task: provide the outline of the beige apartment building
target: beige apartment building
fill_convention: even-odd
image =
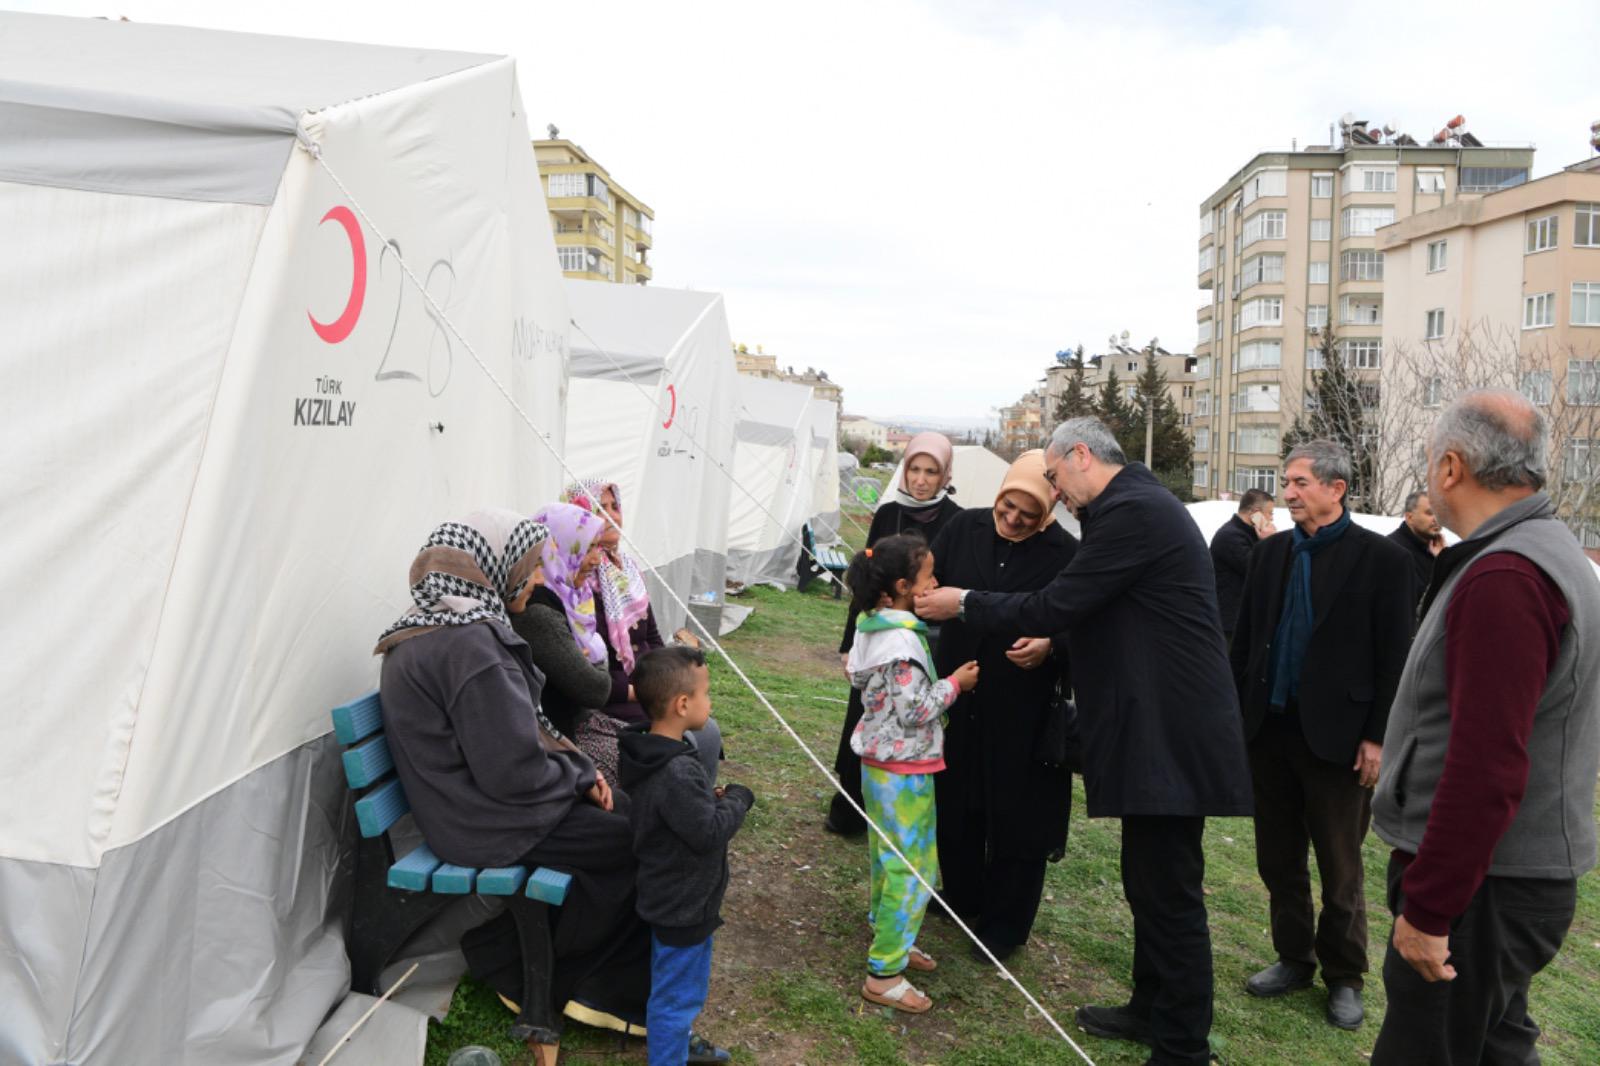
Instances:
[[[555,137],[558,131],[551,126],[552,139],[533,142],[562,271],[567,277],[632,284],[646,284],[652,275],[648,254],[652,246],[653,210],[618,184],[601,165],[573,142]]]
[[[1489,147],[1458,128],[1459,120],[1427,146],[1389,130],[1367,132],[1365,123],[1347,123],[1340,144],[1259,153],[1200,204],[1198,285],[1210,298],[1199,308],[1193,384],[1194,491],[1197,498],[1227,498],[1254,486],[1276,493],[1283,433],[1303,407],[1311,372],[1319,366],[1321,331],[1331,328],[1347,364],[1366,380],[1377,404],[1386,319],[1386,263],[1378,232],[1393,223],[1526,183],[1532,163],[1533,146]]]
[[[830,400],[843,406],[843,387],[830,379],[826,371],[808,367],[802,372],[796,372],[792,366],[779,368],[776,355],[765,354],[759,344],[755,353],[750,352],[745,344],[735,344],[734,349],[737,373],[763,379],[784,381],[811,387],[815,398]]]
[[[1426,413],[1463,389],[1484,386],[1518,387],[1549,412],[1553,437],[1554,486],[1585,487],[1600,465],[1590,459],[1591,447],[1600,447],[1600,161],[1592,161],[1510,189],[1417,214],[1379,231],[1377,244],[1386,268],[1382,382],[1385,402]],[[1387,429],[1405,455],[1391,467],[1395,477],[1417,478],[1422,467],[1422,434],[1399,434]]]
[[[1115,371],[1123,396],[1131,402],[1135,395],[1138,376],[1143,372],[1146,349],[1131,347],[1125,342],[1116,342],[1107,353],[1085,356],[1085,392],[1092,397],[1099,393],[1110,371]],[[1194,395],[1193,354],[1173,353],[1157,345],[1156,354],[1158,367],[1167,379],[1168,395],[1179,412],[1182,424],[1187,428],[1192,426]],[[1059,362],[1047,369],[1040,383],[1043,400],[1043,425],[1046,437],[1058,423],[1056,414],[1074,371],[1067,363]]]

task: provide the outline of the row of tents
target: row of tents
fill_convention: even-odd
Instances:
[[[837,526],[836,407],[801,385],[736,377],[723,298],[711,293],[572,282],[561,277],[514,63],[505,57],[287,39],[98,20],[0,13],[0,321],[0,417],[6,445],[0,488],[13,516],[0,533],[0,594],[8,604],[0,667],[8,710],[0,770],[0,1061],[37,1063],[295,1063],[349,986],[342,930],[352,829],[328,708],[375,687],[374,636],[409,605],[405,568],[432,526],[487,504],[536,509],[575,475],[620,482],[628,533],[663,576],[654,599],[669,630],[684,620],[667,589],[715,621],[726,579],[792,581],[800,525]]]

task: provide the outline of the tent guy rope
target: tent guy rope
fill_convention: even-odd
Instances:
[[[932,899],[945,906],[936,888],[921,875],[878,824],[846,792],[825,765],[720,643],[700,619],[695,616],[648,559],[638,553],[637,547],[624,530],[608,516],[602,515],[640,562],[660,579],[667,594],[684,609],[690,622],[699,629],[707,645],[720,656],[829,783],[837,790],[929,892]],[[484,375],[572,480],[579,479],[564,457],[520,405],[447,314],[433,299],[406,259],[397,253],[399,266],[437,318],[463,346]],[[1094,1066],[1093,1061],[1043,1005],[991,951],[960,917],[947,907],[953,921],[993,965],[1004,980],[1013,985],[1027,1002],[1088,1066]],[[301,125],[297,130],[298,145],[325,171],[380,242],[386,245],[389,239],[327,161],[320,146]]]

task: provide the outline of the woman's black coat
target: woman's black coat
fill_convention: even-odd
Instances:
[[[1080,516],[1084,537],[1071,562],[1045,590],[1023,594],[972,592],[965,601],[966,622],[987,631],[1045,633],[1067,630],[1083,747],[1085,789],[1090,817],[1251,815],[1252,793],[1237,696],[1220,626],[1213,572],[1207,545],[1185,507],[1140,463],[1124,466]]]
[[[945,734],[947,771],[938,776],[941,827],[956,804],[970,811],[982,811],[990,845],[1007,854],[1047,853],[1065,844],[1070,803],[1070,772],[1044,767],[1037,757],[1039,739],[1059,679],[1070,689],[1066,643],[1059,639],[1050,658],[1034,670],[1024,670],[1005,657],[1018,637],[1058,635],[999,628],[981,631],[957,619],[943,623],[935,662],[940,676],[947,676],[967,660],[979,662],[980,682],[972,692],[962,694],[951,709]],[[998,592],[1030,592],[1043,588],[1070,563],[1078,541],[1055,524],[1019,543],[1007,542],[996,533],[992,508],[971,508],[951,520],[934,542],[935,574],[942,585]]]

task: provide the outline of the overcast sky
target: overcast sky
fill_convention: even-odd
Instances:
[[[1352,0],[1331,6],[1251,3],[991,4],[955,2],[598,2],[375,4],[279,0],[251,5],[133,0],[84,4],[9,2],[7,6],[249,31],[514,54],[534,135],[553,122],[655,210],[654,284],[723,291],[735,339],[778,355],[781,363],[824,368],[845,387],[847,409],[877,416],[981,418],[1028,390],[1059,349],[1083,343],[1096,352],[1114,332],[1188,352],[1196,341],[1198,204],[1259,150],[1326,142],[1329,123],[1345,110],[1425,139],[1457,112],[1483,141],[1536,142],[1536,175],[1587,157],[1588,124],[1600,116],[1594,61],[1600,10],[1594,0],[1489,5]]]

